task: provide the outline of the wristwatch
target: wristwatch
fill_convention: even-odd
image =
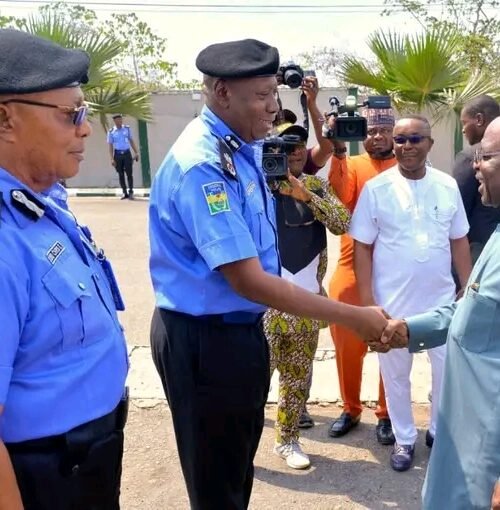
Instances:
[[[333,152],[335,156],[336,155],[342,155],[347,153],[347,147],[342,147],[344,148],[334,148]]]

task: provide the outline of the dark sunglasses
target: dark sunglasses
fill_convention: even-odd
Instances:
[[[57,109],[66,114],[72,115],[72,121],[75,126],[81,126],[84,122],[87,117],[89,110],[89,106],[87,103],[83,103],[81,106],[75,107],[76,106],[57,105],[35,101],[24,99],[11,99],[1,102],[0,104],[16,103]]]
[[[411,142],[409,143],[413,145],[421,143],[424,139],[426,139],[430,138],[430,136],[422,135],[408,135],[410,136],[402,135],[397,135],[393,137],[393,141],[399,145],[403,145],[407,143],[405,142]]]
[[[482,160],[487,161],[493,157],[499,155],[500,155],[500,151],[483,152],[482,148],[479,148],[475,150],[474,155],[474,164],[479,164]]]

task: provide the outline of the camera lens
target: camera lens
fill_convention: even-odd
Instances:
[[[299,88],[302,83],[302,75],[298,72],[295,70],[287,70],[284,74],[284,81],[288,87],[293,88]]]
[[[354,123],[346,123],[344,126],[344,128],[346,135],[351,136],[357,135],[358,133],[358,129],[356,124]]]
[[[273,158],[269,158],[264,158],[263,161],[263,170],[267,173],[272,173],[277,171],[278,165],[277,161]]]

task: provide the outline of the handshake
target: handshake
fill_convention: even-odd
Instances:
[[[409,334],[405,320],[393,319],[380,307],[372,306],[360,307],[356,310],[358,315],[353,328],[361,337],[370,348],[371,350],[382,353],[388,352],[392,348],[399,348],[408,347]]]

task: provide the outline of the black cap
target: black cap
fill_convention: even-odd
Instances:
[[[295,124],[297,121],[297,117],[294,112],[288,109],[281,109],[283,110],[279,111],[273,124],[276,126],[283,123],[287,122],[288,123]]]
[[[302,141],[306,142],[308,138],[308,133],[305,128],[299,125],[288,123],[290,122],[285,122],[275,127],[275,132],[276,130],[278,136],[288,135],[292,135],[299,136]]]
[[[0,94],[19,94],[32,93],[79,85],[88,82],[89,55],[81,50],[64,48],[46,39],[13,29],[0,29]]]
[[[112,119],[121,118],[124,116],[120,113],[116,113],[112,115]]]
[[[246,39],[244,40],[234,41],[214,44],[209,46],[200,52],[196,60],[196,66],[203,74],[214,77],[225,78],[245,78],[271,76],[276,75],[279,67],[279,54],[277,48],[270,46],[263,42],[253,39]]]

